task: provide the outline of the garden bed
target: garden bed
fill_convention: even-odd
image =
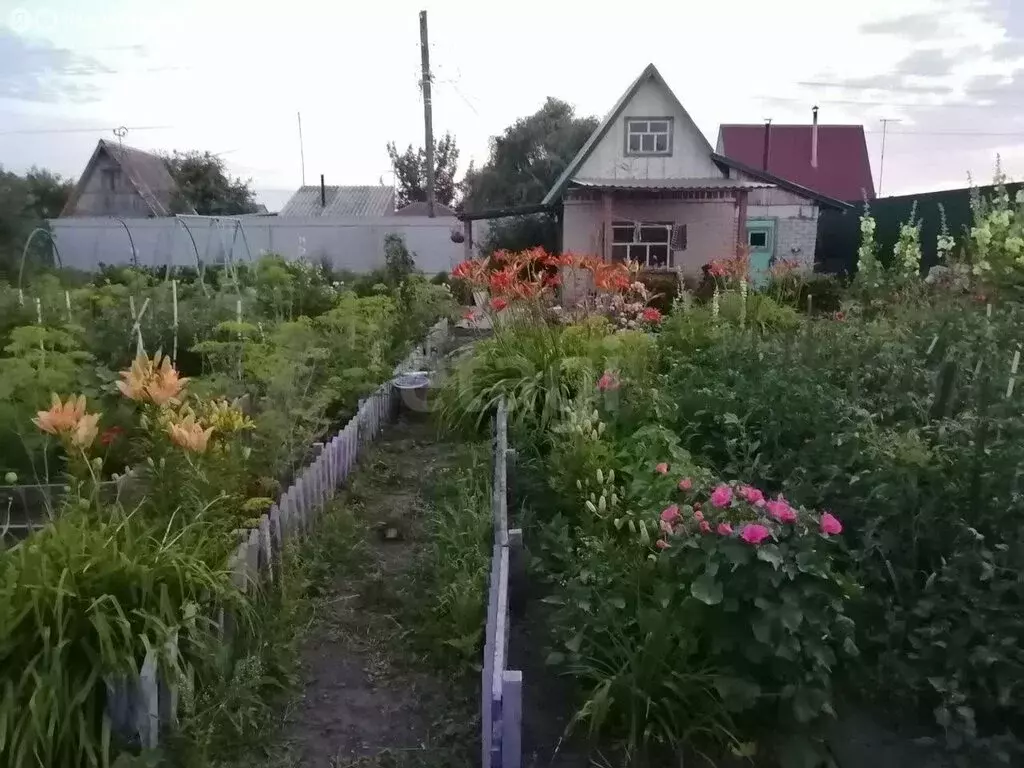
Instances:
[[[870,220],[865,216],[864,274],[840,295],[841,310],[816,308],[794,266],[780,263],[766,291],[752,291],[742,257],[709,266],[712,289],[705,303],[681,294],[668,318],[644,308],[630,268],[534,251],[467,263],[456,272],[491,293],[484,306],[495,332],[458,363],[440,396],[447,422],[455,429],[481,430],[504,399],[529,513],[522,526],[531,554],[530,580],[545,602],[528,609],[527,637],[544,637],[550,669],[571,679],[575,703],[567,711],[575,731],[615,745],[630,765],[659,765],[675,759],[752,762],[758,765],[864,765],[865,756],[910,765],[1014,763],[1023,753],[1018,687],[1024,676],[1024,628],[1018,609],[1024,598],[1016,568],[1022,554],[1018,477],[1024,433],[1018,376],[1022,331],[1018,267],[1006,267],[1012,278],[986,277],[980,302],[963,263],[949,267],[956,280],[924,282],[916,272],[914,222],[905,227],[891,267],[873,259]],[[588,271],[594,293],[575,309],[558,308],[547,270],[553,265]],[[543,701],[543,714],[524,712],[524,744],[550,744],[556,715],[546,716],[557,695],[535,697],[525,656],[526,706]],[[975,262],[974,275],[987,275],[988,262]],[[530,723],[545,726],[535,742]],[[986,227],[1004,227],[994,213]]]

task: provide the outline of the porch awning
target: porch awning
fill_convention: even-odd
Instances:
[[[760,181],[723,178],[652,179],[631,179],[627,178],[611,179],[573,179],[569,185],[595,189],[621,190],[694,191],[734,191],[767,188],[774,187],[769,183]]]

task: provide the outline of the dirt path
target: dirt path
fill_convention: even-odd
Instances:
[[[434,429],[427,422],[403,421],[387,427],[382,438],[361,461],[351,487],[340,503],[354,517],[350,557],[334,565],[328,589],[315,600],[315,614],[301,648],[302,695],[285,711],[281,744],[264,768],[330,768],[465,767],[478,763],[478,728],[472,689],[429,669],[415,653],[415,628],[409,625],[410,580],[414,580],[417,554],[424,544],[423,520],[437,472],[453,463],[457,446],[437,441]],[[339,535],[335,529],[324,536]]]

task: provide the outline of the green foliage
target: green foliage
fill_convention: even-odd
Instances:
[[[178,188],[178,197],[171,203],[176,212],[189,212],[191,208],[200,215],[227,216],[256,212],[255,194],[249,187],[250,182],[230,175],[222,158],[209,152],[190,151],[184,152],[175,151],[172,155],[164,155],[163,159]]]
[[[399,153],[394,142],[389,142],[386,147],[397,182],[396,203],[399,208],[414,202],[427,202],[427,162],[425,149],[421,147],[417,150],[410,144],[403,153]],[[458,187],[455,181],[458,165],[459,151],[454,138],[449,132],[435,141],[434,156],[434,183],[436,203],[449,207],[453,205]]]
[[[916,708],[934,709],[951,746],[961,749],[1008,749],[996,725],[1018,717],[1005,681],[1018,678],[1022,658],[1008,651],[1021,629],[1006,607],[1022,596],[1019,582],[1004,569],[1020,546],[1016,481],[1021,426],[1014,397],[1006,397],[1006,382],[1019,329],[1019,309],[1011,305],[988,319],[983,309],[934,299],[932,306],[889,307],[888,317],[868,321],[815,323],[807,334],[796,338],[719,336],[712,344],[672,359],[669,385],[679,406],[677,426],[688,445],[727,476],[746,477],[814,505],[834,510],[850,527],[849,569],[865,589],[858,602],[858,644],[866,654],[863,679],[870,694]]]
[[[595,117],[577,117],[569,104],[554,98],[548,98],[543,106],[534,114],[518,120],[492,141],[488,161],[478,170],[471,164],[462,183],[465,207],[469,210],[486,210],[539,203],[599,123]],[[550,252],[557,253],[560,234],[554,217],[541,214],[494,222],[481,249],[485,254],[497,249],[517,251],[540,245]]]
[[[772,277],[765,291],[767,295],[774,298],[780,303],[802,312],[830,314],[840,311],[846,291],[843,278],[834,275],[822,274],[801,275],[789,277]]]
[[[450,428],[481,429],[496,409],[498,401],[503,397],[507,399],[511,423],[527,432],[542,436],[566,405],[580,392],[591,389],[602,371],[605,356],[600,344],[611,329],[603,322],[569,329],[544,325],[524,325],[511,327],[495,337],[479,343],[473,356],[463,360],[446,381],[440,393],[442,416]]]
[[[403,236],[395,233],[385,235],[384,243],[385,259],[385,270],[388,276],[388,285],[397,286],[413,274],[416,269],[414,257],[407,248]]]
[[[423,604],[426,613],[425,632],[435,654],[449,668],[454,664],[469,669],[478,667],[486,621],[486,603],[491,554],[492,525],[489,446],[472,446],[462,463],[441,476],[428,514],[427,533],[429,545],[420,564],[421,584],[427,596]]]
[[[68,483],[68,495],[53,523],[0,553],[0,763],[14,767],[106,765],[124,750],[104,717],[104,681],[135,676],[148,649],[156,649],[164,678],[188,687],[187,726],[198,743],[235,733],[237,745],[257,733],[289,674],[275,642],[275,620],[288,613],[287,605],[260,605],[260,617],[229,580],[224,565],[238,543],[236,530],[251,525],[308,456],[314,442],[349,418],[360,396],[390,376],[395,364],[451,304],[448,290],[415,274],[369,298],[339,290],[321,268],[270,256],[204,283],[197,273],[176,284],[150,270],[108,269],[98,283],[65,290],[60,275],[34,279],[22,293],[0,285],[2,353],[0,357],[0,469],[22,478]],[[177,385],[162,401],[131,381],[146,381],[149,360],[119,377],[141,348],[178,352],[179,372],[193,375],[186,391]],[[34,427],[31,418],[49,407],[51,390],[66,398],[85,393],[95,431],[84,430],[83,444],[66,426],[50,437]],[[221,605],[242,622],[237,648],[218,649],[209,619]],[[131,479],[117,490],[130,512],[108,502],[107,473],[127,466],[132,466]],[[199,749],[202,760],[227,753]],[[130,382],[125,397],[113,384]],[[175,631],[178,651],[166,650]]]
[[[0,275],[15,281],[20,273],[24,249],[33,230],[39,226],[47,230],[46,219],[58,216],[69,198],[73,187],[73,182],[51,172],[33,167],[23,176],[4,170],[0,166]],[[28,274],[53,266],[52,251],[47,233],[41,233],[34,237],[27,258],[26,270]]]
[[[69,511],[64,517],[26,543],[0,554],[0,648],[4,648],[0,690],[0,757],[5,765],[28,768],[40,765],[105,765],[119,751],[104,714],[104,681],[133,675],[150,649],[157,651],[161,667],[175,680],[191,669],[201,676],[209,671],[213,628],[206,618],[215,603],[245,609],[224,571],[205,560],[208,525],[201,521],[155,526],[114,509],[102,516],[85,518]],[[177,652],[165,650],[174,632],[177,636]]]

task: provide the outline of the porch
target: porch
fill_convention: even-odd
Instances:
[[[573,180],[564,197],[563,252],[600,254],[606,260],[639,262],[647,270],[668,270],[694,273],[711,260],[732,256],[747,245],[747,205],[749,190],[772,187],[765,182],[718,178],[699,179],[627,179]]]

